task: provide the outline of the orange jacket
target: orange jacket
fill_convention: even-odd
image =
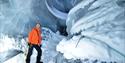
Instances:
[[[36,28],[33,28],[31,32],[29,33],[28,38],[29,41],[27,41],[31,44],[40,45],[41,43],[41,38],[42,40],[41,33],[40,29]]]

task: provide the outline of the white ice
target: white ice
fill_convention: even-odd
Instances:
[[[64,38],[57,46],[57,51],[61,51],[59,52],[63,53],[64,57],[68,59],[76,59],[80,58],[81,59],[90,58],[94,58],[102,60],[106,60],[106,61],[110,60],[113,61],[113,60],[118,62],[119,63],[124,63],[125,61],[125,51],[124,53],[125,47],[125,24],[125,11],[124,7],[121,6],[116,3],[122,0],[96,0],[98,1],[92,0],[84,0],[81,2],[72,9],[71,10],[68,15],[67,22],[66,20],[67,27],[67,31],[69,35],[74,36],[69,38],[70,39]],[[79,42],[77,48],[76,46],[77,42]],[[77,35],[74,35],[78,33],[81,33]],[[83,36],[84,36],[86,37],[82,37]],[[82,38],[80,39],[81,36]]]

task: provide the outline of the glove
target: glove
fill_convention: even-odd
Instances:
[[[30,43],[28,43],[28,46],[31,47],[33,45]]]
[[[42,45],[39,46],[42,47]]]
[[[28,46],[30,46],[30,43],[28,43]]]

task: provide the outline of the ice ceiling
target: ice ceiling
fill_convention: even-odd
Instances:
[[[17,34],[21,34],[26,35],[29,30],[33,27],[35,22],[38,20],[43,24],[41,25],[49,28],[53,31],[55,32],[61,28],[63,29],[64,28],[65,30],[66,25],[66,21],[67,15],[71,8],[75,6],[79,1],[80,3],[80,0],[0,0],[0,32],[3,33],[13,35]]]
[[[35,21],[40,20],[40,21],[42,24],[42,26],[48,27],[54,31],[54,32],[58,30],[60,30],[60,28],[64,28],[64,30],[66,26],[66,22],[67,16],[70,10],[76,5],[83,0],[0,0],[0,32],[10,34],[22,34],[26,35],[29,30],[34,26]],[[124,8],[124,5],[125,5],[123,0],[119,0],[118,5]],[[121,4],[122,2],[123,4]],[[83,13],[85,13],[84,11]]]

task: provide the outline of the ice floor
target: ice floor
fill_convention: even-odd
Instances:
[[[106,51],[108,50],[104,48],[106,47],[96,46],[98,44],[91,43],[91,41],[87,39],[84,39],[80,40],[79,44],[76,46],[77,43],[80,36],[74,36],[72,39],[68,40],[67,39],[69,38],[67,38],[63,36],[59,35],[59,33],[53,33],[50,29],[44,28],[43,27],[43,31],[42,36],[44,37],[42,43],[43,41],[43,44],[41,48],[43,52],[42,54],[42,58],[41,61],[43,61],[45,63],[123,63],[125,62],[121,61],[122,59],[115,58],[115,60],[110,57],[109,56],[109,52]],[[1,50],[0,53],[1,53],[0,55],[1,57],[0,59],[1,63],[8,63],[12,62],[13,63],[25,63],[26,56],[27,52],[27,49],[28,47],[25,39],[20,40],[21,43],[14,43],[16,42],[15,39],[6,35],[3,35],[2,39],[0,39],[1,43],[0,44],[1,45],[0,50]],[[31,57],[31,63],[35,63],[36,61],[36,59],[37,53],[35,49],[33,49],[33,53]],[[1,52],[5,51],[6,52],[6,53],[3,53]],[[63,39],[61,38],[66,38],[66,39],[61,40]],[[12,49],[12,51],[10,51],[8,50]],[[6,60],[1,60],[3,59],[8,59]],[[60,44],[59,42],[60,40]],[[6,50],[7,51],[8,51],[7,53]],[[117,56],[119,56],[118,54]],[[23,52],[20,52],[21,51]],[[5,62],[2,62],[3,61]]]

